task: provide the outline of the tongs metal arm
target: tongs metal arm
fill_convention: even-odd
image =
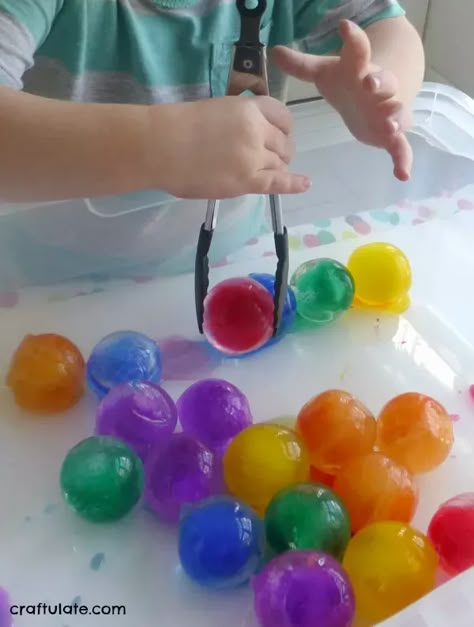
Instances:
[[[256,95],[269,95],[266,49],[260,38],[261,21],[267,6],[267,0],[258,0],[256,6],[251,9],[246,7],[246,0],[236,0],[241,19],[241,28],[240,39],[235,43],[227,91],[227,95],[237,96],[249,91]],[[274,310],[274,336],[278,333],[287,292],[289,256],[287,231],[283,224],[283,217],[280,196],[270,195],[270,207],[276,254],[278,261],[275,279]],[[218,216],[220,200],[209,200],[205,220],[201,228],[197,250],[195,268],[195,295],[197,319],[199,331],[203,333],[204,303],[209,286],[209,252]]]

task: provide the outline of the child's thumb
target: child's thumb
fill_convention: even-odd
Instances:
[[[340,27],[340,31],[344,44],[341,53],[341,61],[346,67],[351,69],[353,74],[361,78],[365,76],[371,59],[371,44],[366,32],[355,23],[348,20],[342,20]]]
[[[315,55],[302,53],[283,46],[278,46],[272,50],[272,59],[277,66],[285,73],[298,79],[303,81],[314,82],[317,78],[320,71],[328,62],[328,58]]]

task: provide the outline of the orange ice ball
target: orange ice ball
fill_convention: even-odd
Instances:
[[[54,413],[66,410],[75,405],[83,394],[85,379],[85,363],[82,355],[78,348],[69,340],[62,336],[54,334],[43,334],[39,335],[27,335],[20,344],[13,356],[7,376],[6,384],[10,387],[19,406],[34,413]]]
[[[329,390],[310,400],[301,410],[298,415],[296,429],[305,442],[310,454],[311,465],[318,470],[328,474],[336,474],[345,463],[352,457],[372,451],[375,442],[376,432],[376,421],[371,412],[359,401],[347,392],[339,390]]]
[[[418,491],[411,474],[406,469],[379,452],[372,452],[365,455],[351,459],[335,477],[333,489],[344,503],[349,513],[353,534],[372,523],[386,521],[410,522],[414,516],[418,502]]]
[[[310,479],[312,482],[319,483],[325,485],[330,488],[334,487],[333,486],[335,477],[332,475],[323,472],[319,470],[313,466],[310,467]]]
[[[398,463],[404,466],[413,474],[419,474],[429,472],[443,463],[448,457],[454,442],[453,424],[449,415],[443,406],[434,399],[419,393],[405,393],[391,400],[383,409],[379,417],[377,427],[377,445],[379,450]]]

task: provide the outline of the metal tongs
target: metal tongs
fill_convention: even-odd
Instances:
[[[267,0],[257,0],[257,6],[251,9],[247,8],[245,0],[237,0],[237,6],[241,20],[241,30],[240,39],[235,43],[227,91],[227,95],[237,96],[249,90],[255,95],[269,95],[266,48],[260,39],[260,29],[262,17],[267,7]],[[287,294],[288,272],[288,239],[287,230],[283,223],[283,218],[280,195],[269,195],[276,254],[278,261],[275,278],[274,309],[274,336],[278,333]],[[198,243],[195,266],[195,299],[197,320],[200,333],[203,333],[204,303],[209,287],[209,261],[208,256],[217,220],[220,200],[209,200],[204,224],[201,227]]]

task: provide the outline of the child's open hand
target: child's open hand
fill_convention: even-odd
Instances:
[[[274,51],[274,60],[283,71],[301,80],[314,82],[322,96],[339,111],[350,130],[357,139],[367,144],[387,150],[393,159],[395,176],[405,182],[410,176],[413,158],[412,149],[404,133],[411,126],[411,112],[397,96],[398,82],[394,74],[379,67],[371,62],[371,45],[367,34],[356,24],[346,20],[341,23],[340,30],[344,43],[340,56],[320,56],[305,54],[283,47],[277,47]]]
[[[292,117],[288,109],[275,99],[268,97],[224,97],[214,99],[171,105],[158,105],[151,109],[150,155],[153,183],[157,186],[181,198],[223,199],[249,194],[293,194],[306,192],[310,185],[310,180],[305,176],[290,173],[288,167],[295,153],[291,139]]]

